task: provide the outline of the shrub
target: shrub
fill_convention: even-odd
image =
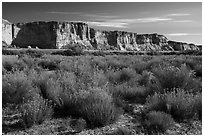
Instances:
[[[136,76],[136,72],[133,70],[128,68],[124,68],[120,71],[116,71],[116,72],[111,71],[108,73],[108,77],[110,82],[115,84],[120,83],[118,84],[129,81],[130,80]]]
[[[94,70],[94,73],[92,77],[92,84],[93,82],[92,86],[95,87],[103,87],[108,85],[109,83],[107,78],[102,70]]]
[[[60,100],[61,104],[55,111],[57,111],[55,115],[66,116],[80,117],[84,119],[85,119],[89,127],[93,128],[94,127],[104,126],[113,122],[117,119],[120,114],[120,109],[117,107],[115,105],[112,98],[107,92],[102,90],[103,89],[95,89],[87,91],[85,90],[81,90],[71,89],[71,87],[66,86],[62,88],[62,92],[60,92],[58,98],[54,98]]]
[[[73,56],[74,55],[72,51],[73,50],[68,49],[67,50],[59,51],[57,51],[50,54],[52,55],[56,55],[69,56]]]
[[[62,105],[60,101],[60,94],[63,93],[62,85],[61,81],[64,82],[65,82],[62,75],[57,73],[48,73],[44,72],[40,74],[40,75],[35,81],[36,86],[40,89],[40,95],[45,99],[47,99],[51,101],[56,105],[58,106],[56,107],[60,107]],[[63,74],[67,76],[66,80],[67,85],[69,85],[67,84],[71,82],[67,79],[71,79],[71,75],[67,75],[67,73]],[[61,79],[63,80],[60,80]]]
[[[51,61],[47,60],[40,60],[38,64],[40,66],[44,69],[53,70],[55,70],[59,68],[58,65],[58,63],[56,62]]]
[[[35,50],[29,49],[25,51],[25,55],[26,54],[32,57],[33,58],[39,58],[43,56],[43,54],[42,50]]]
[[[12,50],[2,49],[2,55],[19,55],[20,53],[20,51],[18,50]]]
[[[183,66],[182,64],[181,68],[179,68],[172,66],[156,69],[153,70],[153,72],[157,79],[160,84],[160,85],[162,89],[166,89],[181,88],[187,90],[192,90],[194,91],[199,90],[199,85],[193,77],[194,74],[193,71],[189,71],[184,64]]]
[[[167,106],[166,99],[165,95],[164,95],[160,93],[155,93],[154,95],[150,96],[147,97],[145,105],[146,107],[145,111],[147,112],[152,111],[160,111],[167,112]]]
[[[23,119],[24,126],[28,128],[35,124],[40,124],[45,120],[51,118],[52,114],[53,114],[53,110],[51,106],[50,106],[48,101],[43,99],[43,98],[38,95],[36,95],[37,96],[33,97],[33,99],[28,101],[21,106],[22,119]]]
[[[198,64],[194,66],[195,75],[198,77],[202,77],[202,65]]]
[[[94,68],[98,68],[96,69],[103,70],[104,72],[108,71],[108,65],[106,61],[105,62],[105,58],[101,57],[95,57],[95,59],[94,57],[92,61],[91,59],[90,65]]]
[[[172,66],[169,67],[161,69],[163,68],[161,68],[157,70],[154,70],[154,73],[161,84],[161,85],[163,88],[164,89],[168,88],[169,89],[181,87],[186,83],[183,83],[187,81],[185,81],[187,76],[185,72],[181,72],[180,69]]]
[[[23,72],[16,71],[16,72],[3,75],[2,82],[2,97],[3,95],[2,102],[4,107],[7,103],[10,104],[20,104],[24,101],[31,97],[32,96],[32,92],[31,92],[33,89],[31,81],[28,78]]]
[[[32,56],[24,55],[20,57],[20,61],[21,60],[26,64],[28,69],[32,69],[37,67],[37,63],[36,59],[31,57]]]
[[[155,93],[153,96],[149,96],[147,99],[146,104],[146,108],[145,112],[154,111],[162,111],[172,115],[172,116],[176,121],[181,122],[185,120],[189,120],[195,118],[196,114],[199,116],[201,112],[202,108],[200,107],[202,106],[201,99],[202,101],[201,96],[200,94],[196,95],[187,92],[182,89],[172,89],[174,90],[170,90],[163,94],[159,93]]]
[[[3,66],[2,68],[2,75],[4,75],[8,72],[7,71]]]
[[[157,68],[161,66],[165,66],[166,65],[166,61],[165,63],[162,57],[163,56],[154,56],[151,60],[147,61],[146,68],[146,70],[150,71]]]
[[[118,69],[122,69],[127,67],[127,64],[125,62],[121,62],[120,60],[114,58],[114,56],[112,57],[107,57],[106,63],[107,61],[108,67],[110,67],[112,69],[117,70]]]
[[[11,70],[15,71],[18,70],[22,70],[27,67],[25,63],[21,60],[20,60],[15,56],[7,56],[9,57],[4,57],[4,59],[2,61],[3,68],[7,70],[8,71],[13,71]]]
[[[163,112],[155,111],[151,111],[153,112],[149,112],[146,116],[146,119],[144,123],[144,126],[146,130],[147,130],[149,134],[154,134],[156,132],[164,132],[168,129],[172,127],[170,126],[173,126],[174,122],[173,118],[171,117],[172,116]]]
[[[88,90],[86,86],[85,88],[82,83],[76,81],[77,77],[71,73],[68,72],[64,74],[58,74],[58,78],[50,78],[48,77],[39,81],[40,89],[43,97],[50,100],[56,105],[54,110],[56,116],[68,116],[81,117],[86,120],[88,125],[92,127],[102,126],[111,123],[115,120],[116,120],[119,114],[118,109],[115,105],[111,96],[105,91],[97,89],[95,90]]]
[[[194,118],[195,114],[194,107],[194,100],[195,98],[193,94],[187,93],[184,90],[180,89],[176,89],[172,91],[171,92],[166,94],[166,99],[167,103],[170,107],[170,111],[169,112],[176,121],[182,121],[186,119],[190,119]]]
[[[67,50],[59,51],[52,53],[52,55],[57,55],[72,56],[79,56],[83,54],[83,50],[82,45],[78,44],[75,44],[71,45],[66,45],[62,47]]]
[[[147,63],[143,61],[139,61],[137,62],[133,65],[132,66],[132,67],[137,73],[142,74],[143,71],[146,70],[147,66]]]
[[[121,71],[120,76],[120,80],[121,82],[126,81],[128,81],[136,75],[136,72],[133,70],[129,68],[123,68]]]
[[[143,71],[141,77],[138,81],[139,84],[142,85],[147,86],[148,85],[150,81],[153,76],[153,74],[152,73],[147,71]]]
[[[134,85],[136,86],[132,86],[132,87],[127,85],[127,83],[125,83],[118,85],[114,86],[110,89],[113,96],[116,97],[120,97],[120,98],[125,100],[128,101],[140,102],[140,103],[144,102],[147,95],[146,96],[146,92],[145,87]]]
[[[78,101],[79,101],[77,106],[80,106],[78,110],[82,118],[84,118],[87,122],[90,127],[98,127],[106,125],[114,122],[118,117],[121,113],[119,108],[116,107],[111,96],[107,94],[108,93],[99,89],[95,89],[89,92],[86,96],[82,96]]]
[[[194,106],[196,112],[199,120],[202,120],[202,95],[203,94],[199,93],[195,96],[195,100],[193,101],[195,101]]]

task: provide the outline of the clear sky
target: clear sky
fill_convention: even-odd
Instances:
[[[13,23],[23,22],[40,21],[82,21],[88,23],[91,27],[100,29],[105,30],[121,30],[139,33],[139,34],[148,33],[156,33],[165,35],[168,39],[172,40],[198,44],[202,44],[202,2],[188,2],[182,3],[174,2],[170,3],[164,2],[165,3],[159,2],[126,2],[128,3],[120,2],[114,3],[106,2],[102,3],[80,2],[73,3],[69,2],[65,3],[60,2],[46,3],[38,2],[32,3],[30,2],[26,3],[2,2],[2,17],[7,20]]]

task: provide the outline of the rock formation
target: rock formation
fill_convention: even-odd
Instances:
[[[3,24],[2,27],[3,34],[2,41],[9,45],[14,45],[18,47],[26,47],[30,46],[34,48],[36,47],[43,48],[58,48],[56,49],[66,48],[71,45],[76,44],[81,46],[86,49],[120,50],[149,51],[170,51],[177,50],[175,51],[188,50],[200,50],[197,46],[193,44],[189,44],[180,42],[170,41],[164,36],[156,33],[152,34],[139,34],[130,32],[118,31],[103,31],[94,29],[89,27],[86,23],[80,22],[59,22],[55,21],[49,22],[36,22],[24,23],[12,24],[5,20],[2,21]]]
[[[12,24],[6,20],[2,19],[2,41],[3,45],[10,45],[12,42]]]

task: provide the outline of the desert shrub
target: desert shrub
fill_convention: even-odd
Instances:
[[[2,55],[19,55],[20,53],[20,51],[18,50],[12,50],[2,49]]]
[[[106,53],[103,51],[99,51],[101,50],[94,52],[90,53],[95,56],[105,56]]]
[[[115,56],[111,57],[108,56],[106,61],[108,65],[109,68],[110,66],[110,68],[115,70],[122,69],[127,67],[126,63],[121,61],[118,59],[117,59],[113,57]]]
[[[35,124],[41,124],[44,120],[49,119],[50,119],[53,114],[53,111],[52,106],[50,106],[48,101],[43,99],[41,96],[37,95],[36,96],[32,98],[34,99],[28,101],[21,106],[21,110],[23,123],[26,128],[28,128]]]
[[[15,71],[18,70],[22,70],[26,68],[28,66],[21,60],[20,60],[15,56],[11,57],[13,56],[7,56],[9,57],[4,57],[4,58],[2,62],[3,68],[7,70],[8,71],[13,71],[11,70]]]
[[[43,52],[42,50],[33,50],[29,49],[25,51],[25,55],[26,54],[32,57],[33,58],[38,58],[42,57],[44,53]]]
[[[139,61],[135,63],[132,65],[132,67],[137,73],[142,74],[143,71],[146,70],[147,66],[147,63],[143,61]]]
[[[106,75],[106,76],[108,79],[110,83],[117,84],[117,80],[118,82],[120,78],[119,72],[120,73],[119,71],[110,70]]]
[[[104,71],[96,69],[91,77],[93,78],[91,78],[92,80],[92,86],[95,87],[103,87],[108,85],[109,83],[108,79],[105,74]]]
[[[117,118],[119,114],[118,109],[115,105],[111,96],[105,91],[99,89],[87,90],[83,88],[78,87],[76,82],[74,79],[68,80],[69,77],[64,77],[64,78],[58,81],[53,81],[53,84],[50,85],[50,89],[49,91],[48,98],[52,100],[58,106],[55,110],[55,114],[56,116],[67,117],[65,116],[81,117],[87,121],[88,126],[92,127],[96,127],[105,125],[114,122]],[[59,89],[54,84],[54,82],[60,84]]]
[[[158,80],[153,74],[154,73],[149,72],[147,82],[145,86],[146,88],[146,94],[149,95],[153,95],[157,92],[163,93],[164,91],[164,90],[161,86],[161,85]]]
[[[147,114],[146,115],[146,119],[143,126],[144,126],[148,133],[150,134],[154,134],[156,132],[164,132],[172,126],[174,125],[174,121],[172,117],[170,117],[172,116],[163,112],[156,111],[152,111]]]
[[[132,86],[128,86],[128,84],[126,83],[122,83],[124,84],[116,85],[111,88],[110,89],[111,92],[114,97],[120,97],[120,98],[125,100],[127,101],[131,101],[140,102],[140,103],[144,102],[147,95],[146,92],[145,87],[139,86],[138,85]]]
[[[38,65],[44,69],[53,70],[55,70],[59,68],[58,64],[59,63],[48,60],[40,60],[38,64]]]
[[[180,56],[179,57],[175,57],[170,59],[169,61],[172,66],[180,68],[183,63],[184,65],[186,58],[187,57]]]
[[[4,75],[8,72],[7,71],[3,66],[2,68],[2,75]]]
[[[162,57],[160,56],[154,56],[151,60],[147,61],[146,68],[146,70],[150,70],[149,71],[155,68],[159,68],[157,67],[164,65],[164,62]]]
[[[194,107],[196,112],[199,120],[202,120],[202,95],[203,94],[199,93],[195,96],[195,100]]]
[[[202,77],[202,65],[198,64],[196,65],[195,65],[193,69],[194,69],[196,77],[197,76],[198,77]]]
[[[62,89],[61,84],[59,79],[63,77],[62,76],[61,73],[53,73],[43,72],[38,76],[40,77],[36,78],[34,82],[37,87],[38,87],[40,91],[40,95],[45,99],[47,99],[51,101],[56,105],[60,106],[61,105],[59,101],[59,95],[62,91]],[[65,76],[68,76],[67,80],[71,77],[67,75]],[[67,83],[70,81],[66,81]]]
[[[98,58],[95,57],[92,61],[91,59],[90,65],[94,68],[98,68],[100,70],[107,71],[108,69],[108,65],[106,61],[105,61],[103,57],[96,57]]]
[[[128,81],[136,75],[136,72],[133,70],[129,68],[123,68],[121,71],[120,76],[120,80],[121,82],[126,81]]]
[[[114,84],[126,82],[130,80],[135,77],[137,73],[133,70],[128,68],[123,68],[122,70],[114,72],[112,71],[109,72],[107,76],[110,82]]]
[[[187,90],[197,90],[199,87],[198,83],[196,81],[193,77],[194,75],[193,71],[188,70],[186,66],[184,65],[182,65],[181,68],[179,68],[172,66],[161,68],[161,67],[158,69],[154,69],[153,72],[159,83],[163,90],[164,89],[182,88],[184,89]]]
[[[145,112],[154,111],[162,111],[172,115],[171,116],[177,121],[180,122],[185,120],[189,120],[195,118],[196,115],[200,115],[202,108],[201,109],[202,104],[201,103],[201,99],[200,94],[198,94],[199,96],[193,94],[183,90],[184,89],[172,89],[163,94],[159,93],[155,93],[153,96],[149,96],[146,101],[146,107]]]
[[[32,92],[31,92],[33,89],[31,81],[28,78],[23,72],[16,71],[16,72],[3,75],[2,80],[2,97],[3,95],[2,102],[4,107],[7,103],[10,104],[19,104],[24,103],[22,102],[28,99],[28,98],[32,96]]]
[[[143,71],[139,80],[138,81],[139,85],[144,85],[144,86],[148,85],[149,81],[150,82],[152,75],[153,77],[152,73],[145,70],[146,71]]]
[[[74,62],[73,61],[63,60],[65,61],[61,61],[59,64],[59,66],[60,70],[65,71],[71,72],[74,71]],[[71,59],[70,58],[70,60],[71,60]]]
[[[95,72],[94,71],[94,69],[90,64],[90,60],[88,58],[74,57],[75,58],[71,57],[70,56],[70,60],[67,60],[60,62],[60,65],[61,69],[69,72],[74,72],[76,76],[80,76],[79,77],[84,74],[91,73]]]
[[[28,71],[29,70],[34,68],[34,69],[38,67],[37,64],[38,62],[36,58],[31,58],[33,57],[26,55],[24,55],[20,57],[20,61],[21,59],[27,66]]]
[[[149,95],[146,99],[145,107],[146,106],[145,110],[146,112],[153,111],[161,111],[166,112],[168,111],[166,99],[165,95],[160,93],[155,93],[154,95],[150,96]]]
[[[195,75],[199,77],[203,76],[202,75],[202,59],[201,57],[189,56],[185,57],[183,56],[179,56],[181,57],[177,57],[172,59],[170,59],[171,66],[172,65],[176,67],[180,67],[179,68],[184,64],[190,69],[195,71]]]
[[[52,51],[51,55],[56,55],[69,56],[73,56],[73,54],[72,50],[68,49],[66,50],[53,52]]]
[[[181,121],[191,119],[193,119],[195,115],[197,112],[195,110],[197,105],[194,104],[197,103],[196,96],[181,89],[175,89],[169,93],[166,94],[166,98],[167,104],[168,104],[170,108],[169,107],[169,112],[176,121]]]
[[[57,55],[70,56],[74,56],[78,54],[76,54],[70,49],[65,49],[67,50],[54,52],[53,51],[52,55]]]
[[[106,125],[114,122],[118,117],[121,113],[119,108],[117,108],[113,102],[113,100],[112,98],[107,92],[100,89],[93,89],[88,94],[84,96],[84,95],[77,101],[79,101],[77,106],[81,106],[80,107],[78,110],[82,118],[84,118],[87,122],[89,126],[94,127],[98,127]]]
[[[79,56],[83,54],[83,49],[81,45],[79,44],[75,44],[71,45],[66,45],[62,47],[67,50],[53,52],[52,55],[56,55],[71,56]]]

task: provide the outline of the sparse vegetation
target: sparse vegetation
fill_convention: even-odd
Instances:
[[[187,56],[181,55],[177,56],[173,55],[164,56],[160,55],[154,56],[142,55],[109,55],[105,52],[101,52],[99,56],[95,56],[84,53],[86,55],[81,56],[81,49],[66,49],[68,50],[76,50],[75,56],[70,56],[71,54],[60,55],[67,50],[60,51],[58,55],[49,55],[54,51],[45,51],[41,52],[41,50],[33,52],[34,51],[25,52],[15,51],[15,55],[3,55],[2,68],[2,95],[3,117],[13,117],[11,113],[19,114],[24,128],[20,130],[30,129],[34,126],[39,125],[43,125],[45,121],[49,121],[60,118],[67,119],[83,119],[84,126],[77,132],[87,129],[94,129],[97,127],[103,127],[114,123],[121,119],[121,115],[130,115],[135,118],[144,120],[145,122],[141,124],[143,129],[147,130],[149,135],[158,132],[165,133],[168,128],[174,125],[175,122],[180,123],[185,122],[189,123],[195,120],[202,120],[202,60],[201,56]],[[132,134],[133,132],[125,128],[117,128],[114,132],[106,134]],[[134,106],[139,104],[144,106],[139,115],[137,113]],[[3,124],[3,131],[8,132],[15,129],[11,123],[11,128],[7,125],[5,130],[5,124]],[[5,118],[2,123],[6,123]]]
[[[174,122],[173,118],[171,117],[172,116],[163,112],[156,111],[152,111],[146,114],[146,118],[144,124],[145,128],[149,134],[154,134],[154,132],[165,132],[165,131],[173,126]]]
[[[199,117],[201,109],[201,101],[199,104],[199,101],[202,97],[200,93],[197,93],[197,95],[195,95],[186,91],[185,91],[182,89],[171,89],[173,90],[169,90],[162,94],[160,93],[156,93],[152,96],[150,96],[147,98],[147,102],[146,106],[147,106],[146,112],[153,111],[162,111],[169,114],[178,122],[180,122],[186,120],[191,120],[195,118],[195,116],[198,116],[199,120],[200,119]],[[199,97],[200,99],[197,98]]]

